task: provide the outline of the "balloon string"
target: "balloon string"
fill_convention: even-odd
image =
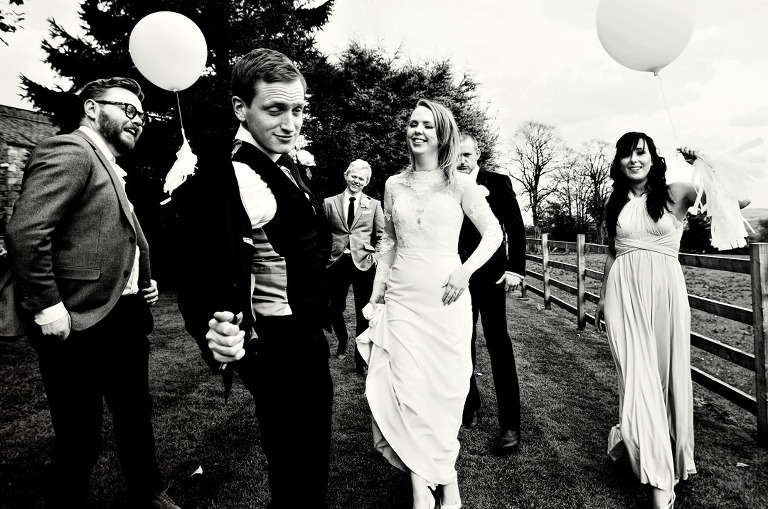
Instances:
[[[178,91],[176,91],[175,94],[177,102],[177,106],[179,117],[180,124],[182,132],[183,134],[184,130],[183,121],[182,116]]]
[[[663,85],[663,82],[658,72],[656,70],[653,74],[658,78],[658,80],[664,104],[676,144],[676,147],[681,147],[672,117],[669,108]]]

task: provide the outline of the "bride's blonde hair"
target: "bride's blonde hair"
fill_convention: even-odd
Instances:
[[[458,126],[453,115],[449,109],[439,103],[425,99],[419,99],[416,104],[414,110],[419,107],[424,107],[431,111],[434,118],[438,145],[438,165],[443,171],[446,179],[449,185],[454,185],[456,180],[456,169],[460,161],[460,139]],[[409,150],[410,167],[414,169],[415,165],[413,154]]]

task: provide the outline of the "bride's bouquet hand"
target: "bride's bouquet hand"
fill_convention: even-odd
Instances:
[[[383,284],[376,288],[375,286],[369,299],[369,304],[374,307],[378,304],[382,304],[386,301],[384,299],[385,289],[385,285]]]

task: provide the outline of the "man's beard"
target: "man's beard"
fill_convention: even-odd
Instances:
[[[117,150],[119,154],[123,154],[133,149],[137,139],[130,135],[130,133],[125,133],[131,137],[130,143],[120,136],[123,134],[123,124],[111,117],[100,111],[98,120],[100,125],[99,134]]]

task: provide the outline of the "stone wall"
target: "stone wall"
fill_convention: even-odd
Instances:
[[[24,167],[29,153],[29,149],[11,146],[0,140],[0,252],[4,251],[4,244],[3,239],[8,222],[12,214],[14,204],[20,193]]]

